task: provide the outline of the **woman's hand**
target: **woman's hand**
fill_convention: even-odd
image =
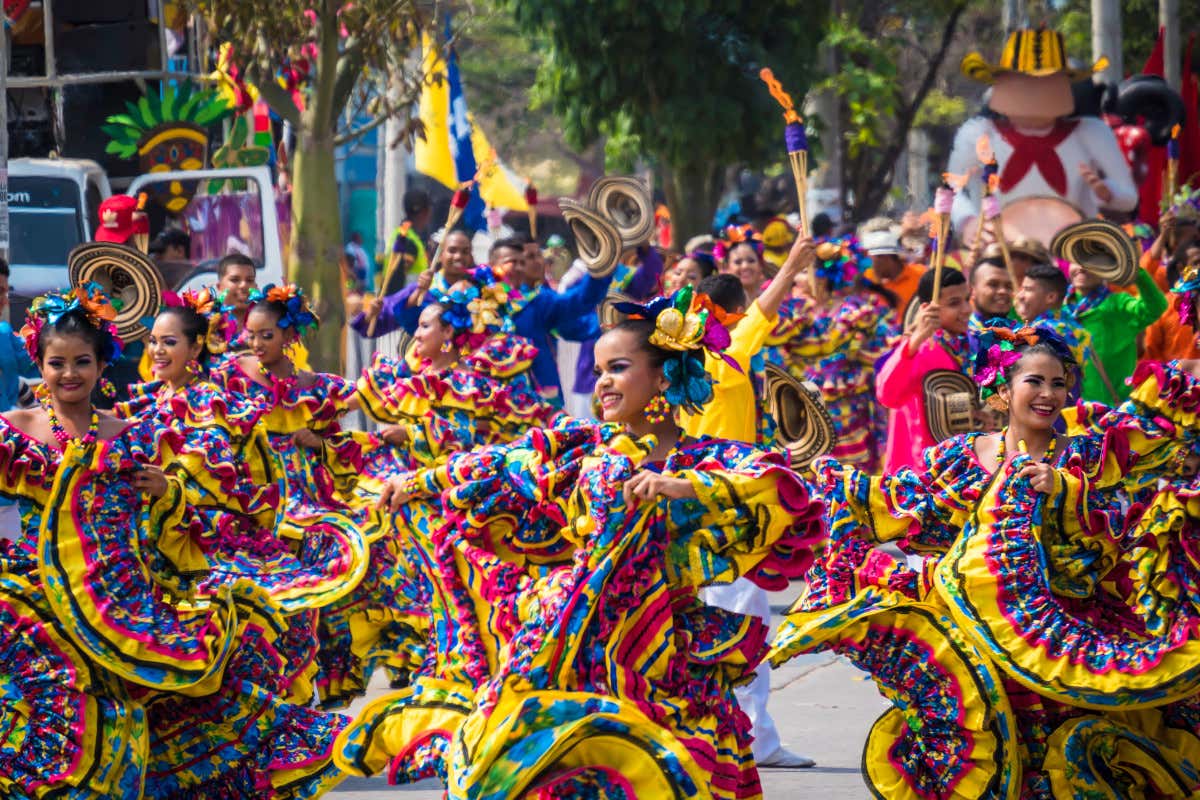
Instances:
[[[323,438],[311,429],[305,428],[296,432],[293,436],[293,440],[297,446],[311,450],[320,449],[323,445]]]
[[[168,480],[161,468],[153,465],[145,465],[133,474],[131,483],[134,487],[154,498],[159,498],[166,494],[168,486]]]
[[[408,438],[406,429],[398,424],[381,427],[377,435],[381,439],[386,443],[393,446],[398,446],[404,444]]]
[[[660,496],[670,499],[696,499],[696,494],[691,482],[683,478],[674,478],[644,469],[626,481],[622,490],[626,505],[631,506],[640,501],[650,501]]]
[[[1055,489],[1055,470],[1050,464],[1044,463],[1026,465],[1016,474],[1016,478],[1030,478],[1030,486],[1035,491],[1047,495]]]
[[[403,474],[391,477],[385,481],[380,497],[376,504],[376,509],[397,513],[411,498],[407,488],[410,478],[410,473]]]

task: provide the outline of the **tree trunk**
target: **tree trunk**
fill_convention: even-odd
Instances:
[[[293,163],[293,225],[288,272],[291,280],[298,284],[311,299],[321,324],[308,343],[312,365],[315,370],[342,374],[342,332],[345,321],[341,274],[342,234],[335,170],[333,135],[315,136],[311,131],[302,129],[299,135]]]
[[[696,162],[681,166],[664,168],[663,183],[672,224],[672,249],[681,250],[689,239],[695,236],[712,232],[714,215],[720,198],[722,169],[709,163]]]

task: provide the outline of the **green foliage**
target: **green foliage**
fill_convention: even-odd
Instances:
[[[523,33],[545,42],[544,59],[538,72],[533,97],[553,110],[561,119],[569,142],[580,148],[604,134],[618,140],[608,154],[618,160],[629,156],[628,146],[635,143],[667,167],[678,168],[708,161],[761,163],[780,159],[782,151],[782,122],[780,110],[757,76],[758,68],[769,65],[799,105],[809,84],[813,58],[824,27],[827,3],[792,0],[660,0],[651,3],[628,0],[502,0]]]
[[[1135,74],[1141,70],[1154,47],[1159,27],[1158,0],[1121,0],[1122,56],[1126,73]],[[1057,24],[1065,37],[1068,55],[1091,63],[1091,0],[1065,0],[1061,5]],[[1200,35],[1200,4],[1191,0],[1182,0],[1178,3],[1179,15],[1179,35],[1181,47],[1185,49],[1189,36]],[[1193,52],[1193,71],[1200,72],[1200,52]]]
[[[920,107],[914,121],[914,127],[921,128],[941,127],[955,128],[963,123],[970,115],[970,110],[966,99],[960,96],[950,96],[939,89],[935,88],[931,90]]]
[[[869,36],[846,14],[831,21],[825,43],[837,50],[840,67],[818,84],[817,89],[831,91],[840,98],[847,113],[843,121],[843,137],[850,158],[858,158],[863,150],[880,147],[903,100],[899,92],[898,71],[894,48],[885,46]]]

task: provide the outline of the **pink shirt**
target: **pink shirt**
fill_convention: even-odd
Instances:
[[[925,419],[922,387],[925,376],[938,369],[960,370],[959,364],[942,346],[932,339],[922,342],[915,355],[908,353],[908,340],[906,336],[886,360],[876,376],[876,391],[880,404],[890,409],[887,445],[884,464],[884,474],[890,474],[902,467],[919,467],[923,462],[922,456],[925,448],[937,444],[929,432]]]

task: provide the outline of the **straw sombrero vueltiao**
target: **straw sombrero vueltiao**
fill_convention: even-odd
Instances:
[[[621,235],[610,221],[587,205],[564,198],[558,201],[562,214],[573,234],[579,256],[586,266],[590,274],[598,278],[608,277],[615,269],[623,250]]]
[[[653,201],[649,191],[643,182],[633,177],[621,176],[607,176],[596,181],[590,189],[587,204],[599,214],[608,220],[617,231],[621,239],[621,246],[624,251],[642,245],[651,239],[655,229]]]
[[[1140,248],[1121,227],[1105,220],[1091,219],[1067,226],[1057,233],[1051,243],[1051,251],[1055,257],[1081,266],[1089,272],[1112,284],[1127,285],[1132,281],[1138,269],[1140,258]]]
[[[109,296],[117,313],[114,324],[121,339],[126,342],[138,340],[147,336],[162,303],[163,279],[156,264],[147,255],[136,249],[125,245],[103,242],[82,243],[73,249],[68,256],[68,272],[71,285],[77,287],[93,282],[99,284]]]
[[[836,434],[831,418],[821,399],[819,390],[813,384],[799,381],[785,370],[773,364],[766,364],[763,393],[766,405],[777,423],[777,438],[786,448],[794,465],[806,465],[814,459],[831,451],[836,443]]]
[[[1083,80],[1108,67],[1108,60],[1102,57],[1089,68],[1075,69],[1068,65],[1062,33],[1043,28],[1017,30],[1010,33],[998,63],[990,63],[978,52],[971,52],[964,57],[961,63],[961,72],[970,79],[991,84],[1000,73],[1017,73],[1037,77],[1044,77],[1064,72],[1072,82]]]
[[[635,298],[621,292],[611,291],[600,303],[598,309],[598,317],[601,330],[605,331],[610,330],[623,321],[629,317],[617,309],[617,305],[623,303],[636,303]]]
[[[923,401],[927,426],[932,437],[939,442],[959,434],[970,432],[974,427],[973,412],[979,408],[979,390],[974,381],[963,373],[951,370],[934,370],[926,375],[922,383]]]

